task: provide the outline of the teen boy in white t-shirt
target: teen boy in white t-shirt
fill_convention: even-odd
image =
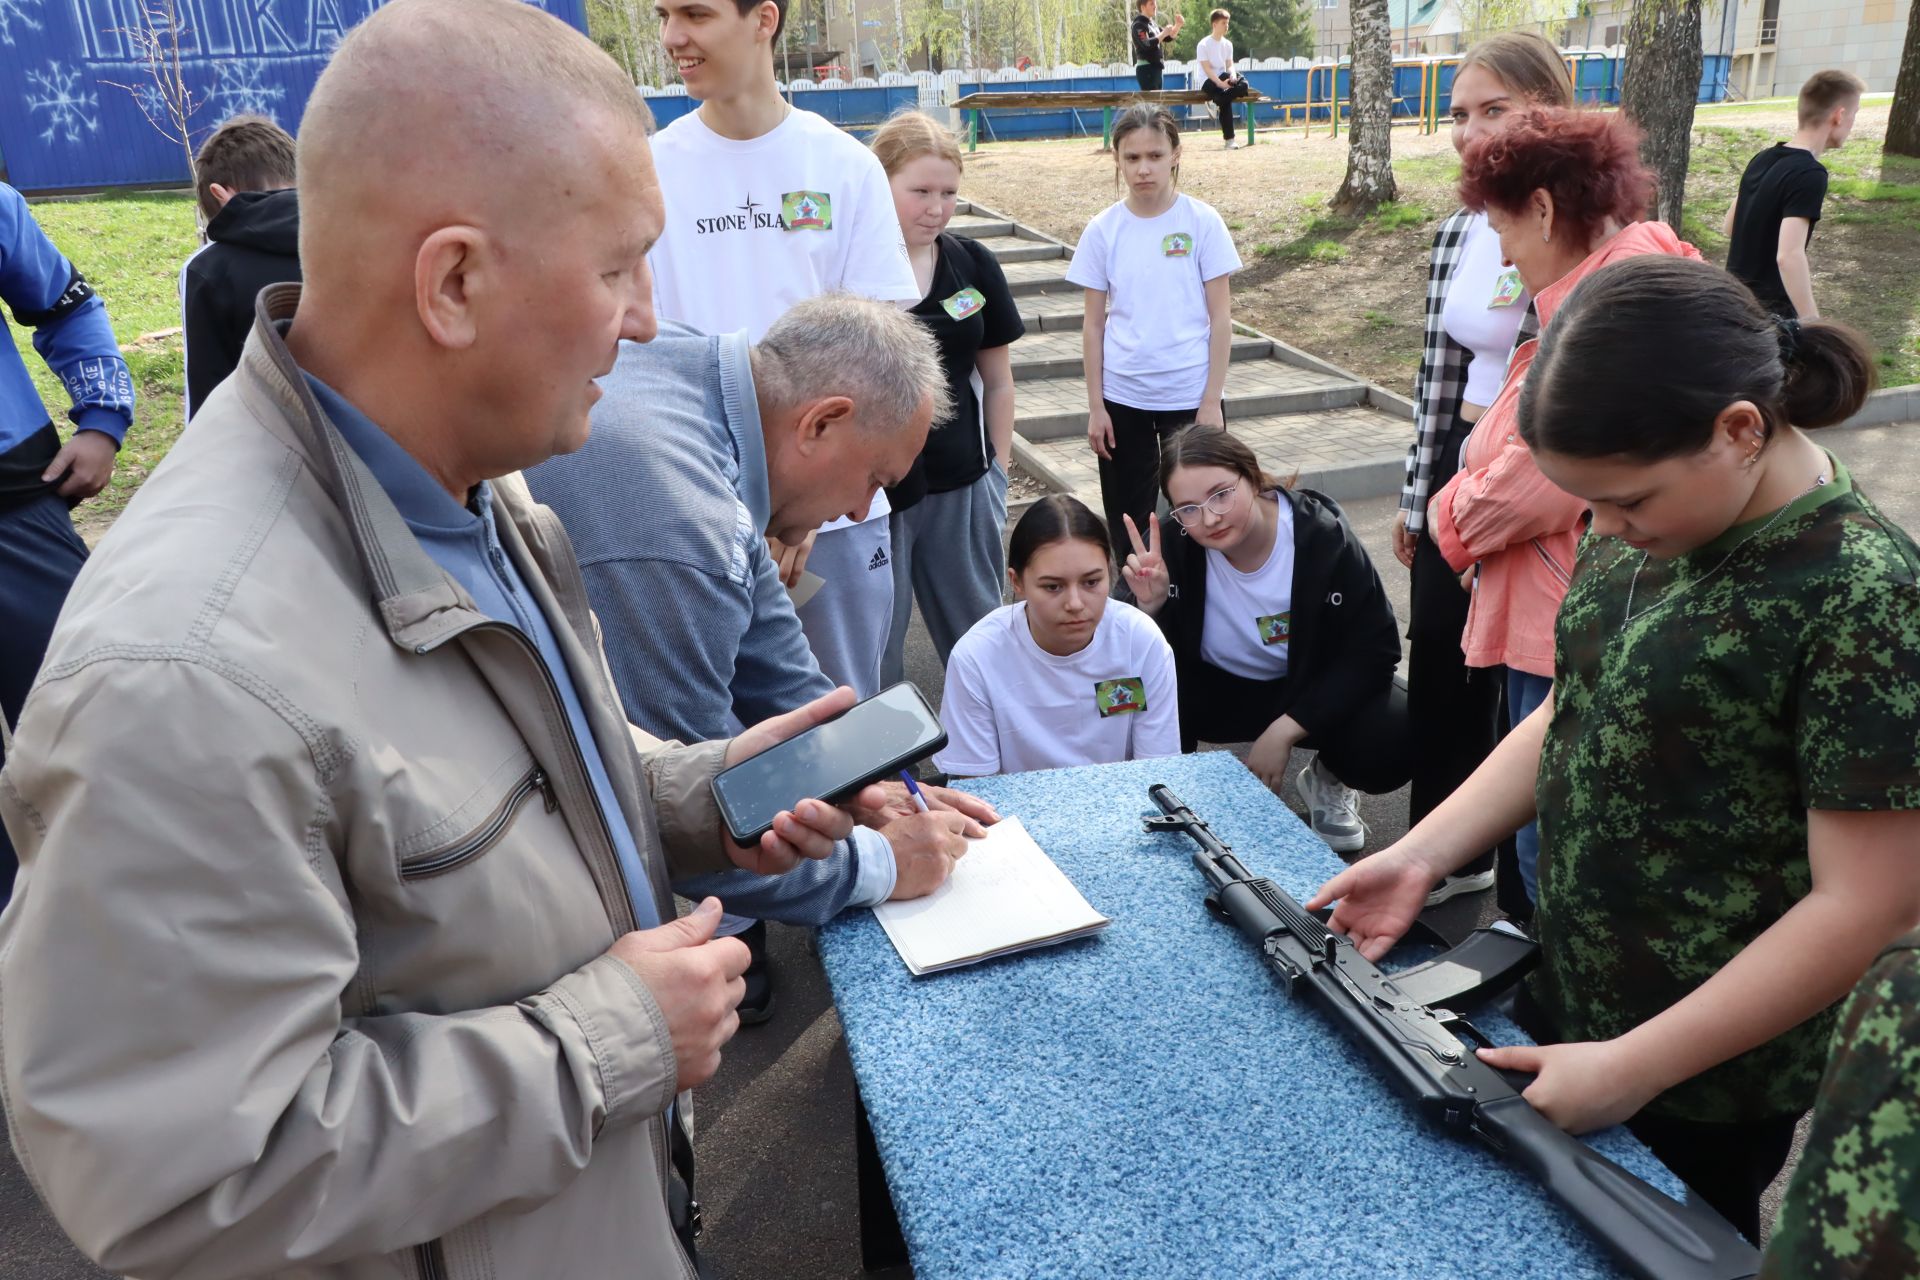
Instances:
[[[794,303],[836,289],[907,304],[920,300],[883,168],[866,147],[813,112],[795,109],[779,96],[771,50],[785,21],[785,0],[660,0],[663,43],[699,108],[663,129],[654,139],[654,159],[666,212],[664,234],[650,254],[657,314],[714,334],[746,330],[754,342]],[[875,692],[892,612],[893,581],[885,495],[878,495],[869,507],[823,527],[805,563],[826,582],[797,612],[824,674],[865,697]]]
[[[1194,64],[1201,81],[1198,87],[1207,95],[1219,112],[1226,149],[1237,149],[1239,145],[1235,139],[1234,100],[1248,95],[1251,86],[1234,70],[1235,57],[1233,45],[1227,34],[1230,22],[1228,10],[1216,8],[1210,15],[1211,33],[1196,44]]]

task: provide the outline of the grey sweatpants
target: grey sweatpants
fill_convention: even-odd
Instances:
[[[880,670],[893,610],[894,583],[889,528],[891,516],[820,533],[805,566],[825,583],[797,612],[804,634],[823,673],[837,685],[850,685],[860,699],[870,697],[881,689]]]
[[[1000,604],[1006,583],[1005,536],[1008,478],[998,461],[983,476],[964,488],[928,495],[906,511],[892,514],[893,598],[892,621],[881,678],[883,688],[904,679],[904,649],[915,599],[943,666],[960,636]]]

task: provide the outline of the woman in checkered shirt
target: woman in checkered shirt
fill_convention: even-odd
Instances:
[[[1514,270],[1503,265],[1497,238],[1483,214],[1462,209],[1443,221],[1434,240],[1429,273],[1425,351],[1415,386],[1417,437],[1410,450],[1394,541],[1396,556],[1412,571],[1408,687],[1414,763],[1408,821],[1415,824],[1445,799],[1484,759],[1500,736],[1503,671],[1465,667],[1461,644],[1470,598],[1425,531],[1425,502],[1457,472],[1464,440],[1499,391],[1511,348],[1536,330],[1529,296]],[[1470,47],[1457,69],[1451,90],[1452,140],[1456,150],[1499,130],[1532,106],[1571,106],[1574,92],[1559,51],[1539,35],[1506,32]],[[1431,902],[1489,888],[1495,879],[1491,849],[1435,888]],[[1501,895],[1511,911],[1525,906],[1524,894]]]

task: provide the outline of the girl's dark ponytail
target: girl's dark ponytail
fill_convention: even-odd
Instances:
[[[1825,321],[1785,322],[1768,315],[1743,283],[1702,260],[1647,253],[1615,262],[1578,283],[1547,326],[1520,394],[1520,431],[1530,447],[1574,457],[1624,457],[1650,462],[1693,453],[1709,445],[1719,413],[1738,401],[1756,405],[1769,433],[1788,425],[1812,429],[1841,423],[1858,411],[1875,382],[1871,351],[1855,330]]]
[[[1806,430],[1843,423],[1861,409],[1877,380],[1871,349],[1865,339],[1852,327],[1820,320],[1780,322],[1783,361],[1787,375],[1782,394],[1783,410],[1788,421]]]

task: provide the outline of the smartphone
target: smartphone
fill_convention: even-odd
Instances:
[[[771,828],[774,817],[810,797],[836,803],[851,796],[868,784],[889,776],[936,753],[947,744],[947,734],[915,685],[903,681],[852,707],[844,713],[717,774],[710,785],[729,835],[740,845],[753,845]]]

